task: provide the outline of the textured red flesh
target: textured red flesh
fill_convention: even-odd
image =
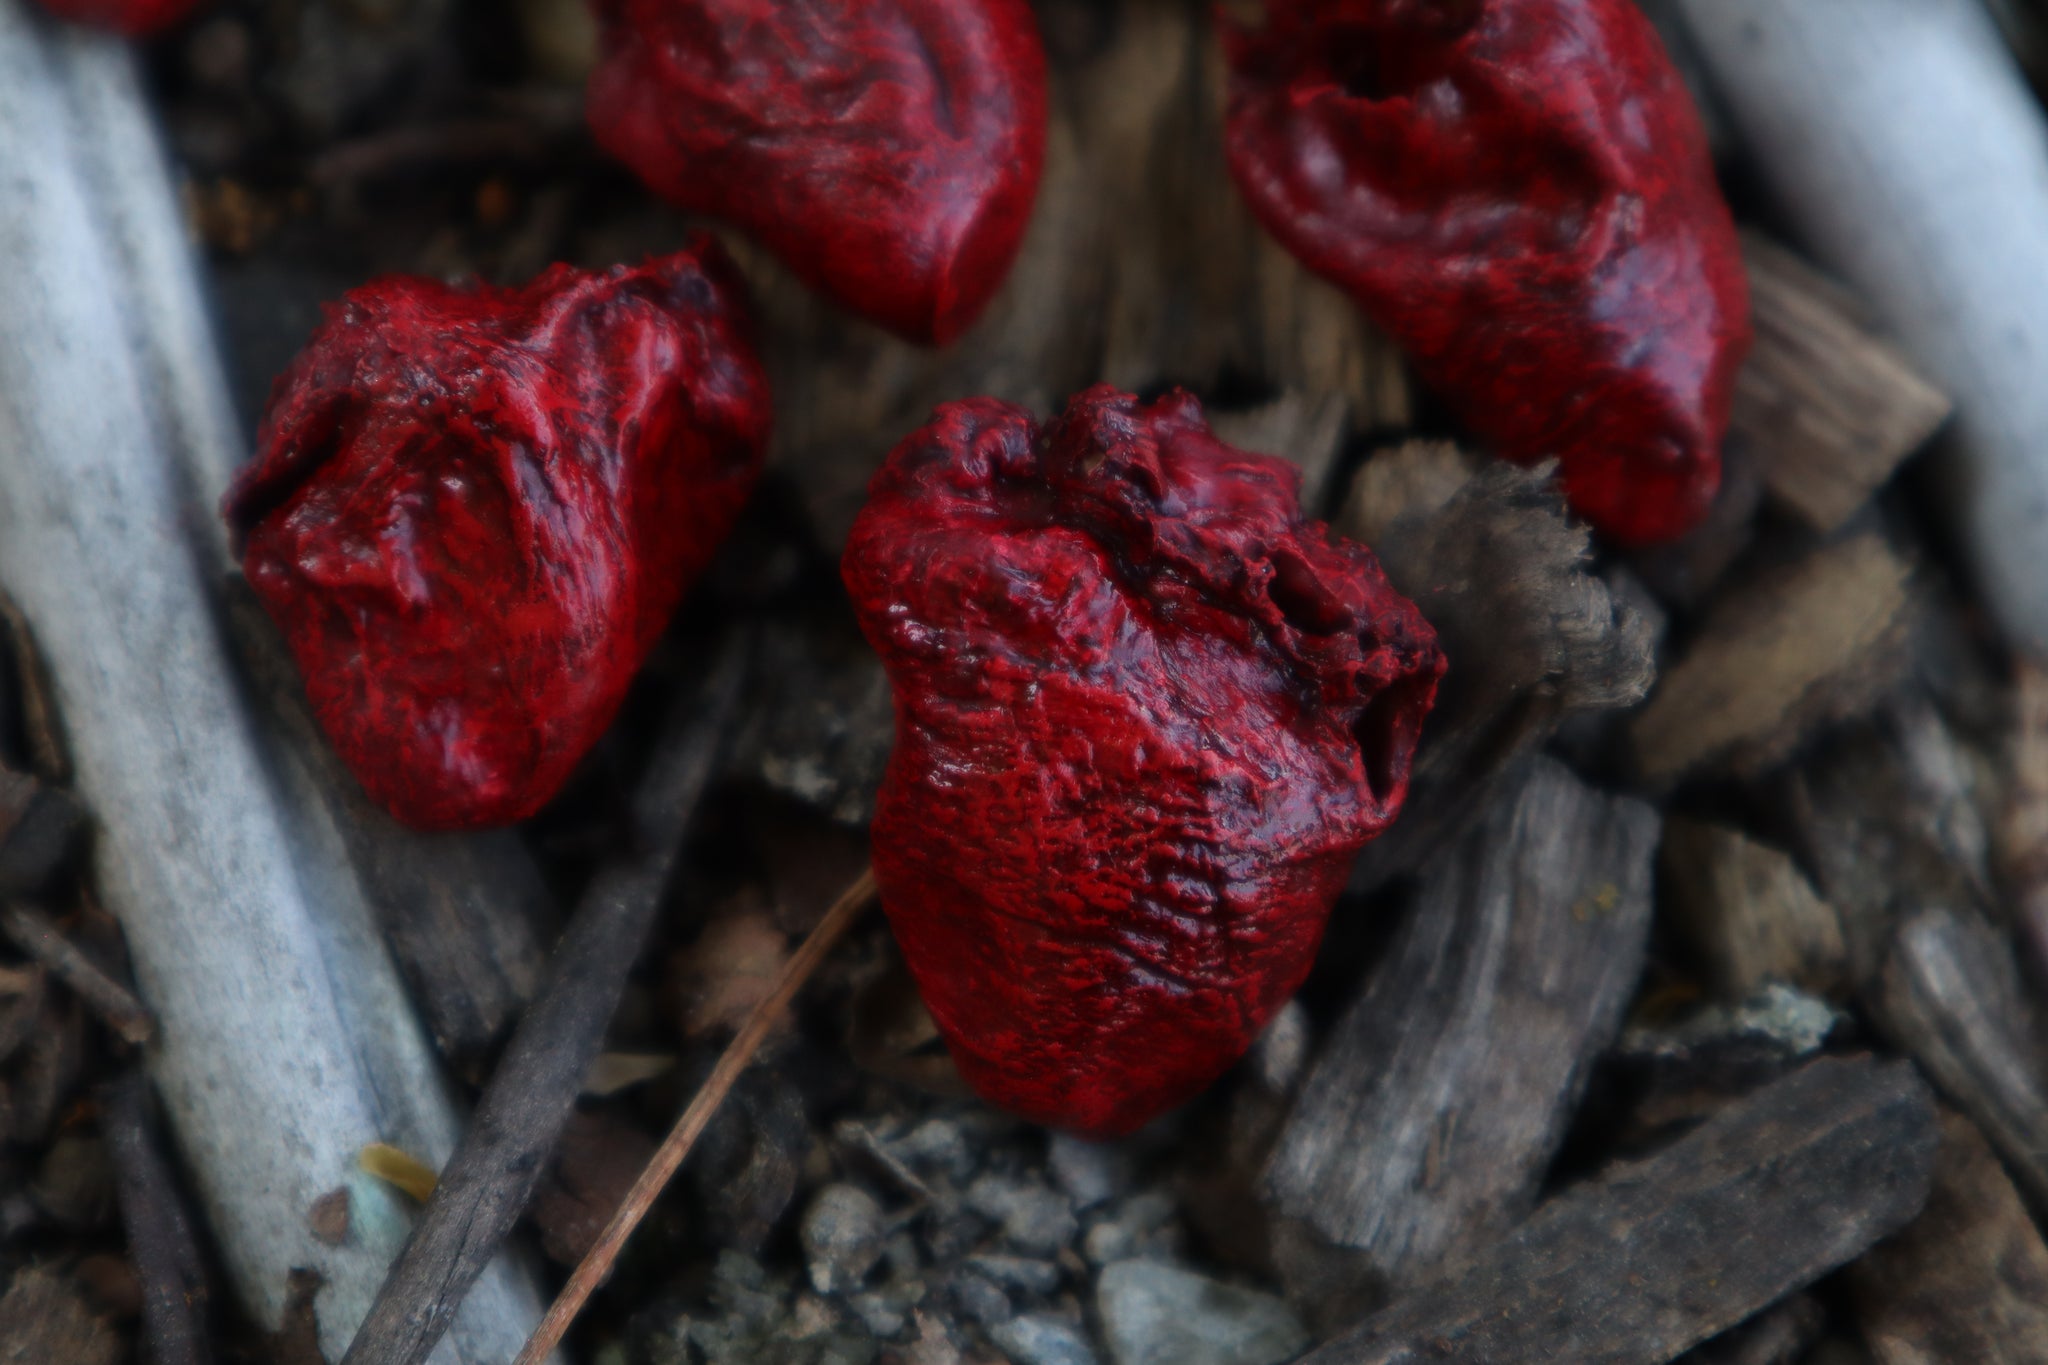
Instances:
[[[1232,173],[1260,219],[1300,260],[1341,286],[1409,352],[1422,379],[1452,404],[1463,422],[1516,461],[1558,457],[1567,498],[1598,530],[1625,544],[1669,540],[1697,522],[1716,491],[1735,373],[1750,340],[1746,278],[1696,110],[1651,27],[1631,0],[1272,0],[1264,29],[1232,31],[1227,44],[1233,73],[1227,140]]]
[[[201,0],[40,0],[43,8],[65,20],[118,33],[131,38],[148,37],[171,27],[196,9]]]
[[[894,683],[898,730],[873,824],[873,859],[886,910],[925,999],[965,1077],[988,1100],[1037,1121],[1099,1135],[1126,1132],[1199,1091],[1239,1056],[1304,978],[1355,854],[1396,815],[1405,795],[1412,751],[1445,661],[1418,610],[1390,587],[1370,552],[1301,517],[1293,467],[1220,444],[1193,398],[1179,393],[1152,405],[1098,386],[1042,427],[1024,409],[988,399],[948,404],[890,455],[853,530],[842,567],[852,600]]]
[[[1000,287],[1020,244],[1037,190],[1045,143],[1045,62],[1027,0],[596,0],[606,56],[587,86],[587,115],[599,143],[678,207],[728,220],[771,249],[802,279],[846,308],[915,341],[944,344],[966,329]]]
[[[321,726],[369,794],[401,821],[420,828],[478,827],[517,821],[541,807],[606,728],[649,649],[735,519],[757,477],[771,410],[737,278],[715,244],[703,239],[675,256],[593,274],[558,265],[524,288],[454,287],[415,277],[383,278],[346,295],[276,385],[253,462],[231,487],[222,507],[239,540],[246,577],[290,644]]]

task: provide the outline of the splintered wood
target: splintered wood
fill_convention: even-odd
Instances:
[[[1652,784],[1667,783],[1710,763],[1754,776],[1782,761],[1818,725],[1866,711],[1897,677],[1906,660],[1911,600],[1909,566],[1874,532],[1831,546],[1719,598],[1683,658],[1667,671],[1650,702],[1631,724],[1640,772]]]
[[[1642,699],[1655,675],[1654,643],[1658,623],[1617,595],[1590,567],[1588,532],[1568,517],[1548,472],[1492,463],[1436,503],[1451,478],[1445,451],[1417,443],[1392,456],[1421,468],[1373,483],[1351,499],[1352,514],[1370,516],[1382,523],[1376,549],[1392,584],[1414,600],[1438,632],[1450,664],[1414,772],[1403,818],[1365,850],[1353,885],[1367,888],[1408,870],[1486,809],[1491,783],[1520,756],[1543,744],[1573,712],[1626,707]],[[1417,511],[1395,511],[1382,494],[1414,497]]]
[[[1749,271],[1755,343],[1737,382],[1731,425],[1733,438],[1746,442],[1772,496],[1822,532],[1836,531],[1947,420],[1952,404],[1897,347],[1875,334],[1852,299],[1784,249],[1748,233],[1743,246]]]
[[[1404,1365],[1421,1360],[1455,1360],[1500,1365],[1635,1365],[1668,1360],[1848,1261],[1913,1218],[1926,1199],[1939,1135],[1933,1101],[1909,1065],[1820,1060],[1730,1106],[1654,1158],[1621,1166],[1557,1198],[1460,1272],[1393,1304],[1336,1341],[1302,1358],[1301,1365]]]
[[[1650,923],[1652,868],[1660,821],[1645,803],[1596,793],[1556,761],[1537,759],[1487,818],[1438,859],[1388,957],[1329,1035],[1267,1167],[1267,1195],[1279,1216],[1309,1225],[1323,1242],[1356,1249],[1365,1271],[1383,1283],[1408,1284],[1459,1251],[1483,1245],[1526,1218],[1595,1055],[1612,1040],[1640,973]]]

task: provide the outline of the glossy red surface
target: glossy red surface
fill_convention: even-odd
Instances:
[[[1417,737],[1444,665],[1432,630],[1388,584],[1371,552],[1300,516],[1294,468],[1220,444],[1193,398],[1178,393],[1150,406],[1104,385],[1078,396],[1061,418],[1040,426],[1025,409],[988,399],[948,404],[888,457],[844,554],[843,577],[894,685],[897,731],[871,834],[884,909],[963,1076],[988,1100],[1038,1121],[1100,1135],[1126,1132],[1198,1092],[1238,1057],[1304,978],[1355,854],[1399,812]]]
[[[112,31],[133,38],[147,37],[167,29],[198,8],[202,0],[39,0],[47,11],[71,22]]]
[[[606,56],[588,84],[587,113],[598,142],[671,202],[734,223],[779,256],[798,276],[836,302],[914,341],[943,344],[965,330],[996,292],[1015,258],[1034,201],[1043,159],[1046,117],[1044,56],[1028,0],[596,0]]]
[[[1421,378],[1453,405],[1461,420],[1512,459],[1529,462],[1556,455],[1571,504],[1605,535],[1630,544],[1672,539],[1698,521],[1715,493],[1735,374],[1749,342],[1747,286],[1733,224],[1719,192],[1698,115],[1651,26],[1630,0],[1273,0],[1264,29],[1232,31],[1227,43],[1233,77],[1227,137],[1231,170],[1259,218],[1299,259],[1340,285],[1409,352]]]
[[[756,478],[771,422],[768,386],[753,350],[741,284],[717,245],[704,238],[677,255],[594,274],[559,264],[523,288],[455,287],[416,277],[387,277],[348,293],[277,383],[251,463],[223,501],[251,585],[289,642],[321,725],[370,795],[401,821],[420,828],[478,827],[517,821],[541,807],[607,726],[650,647],[736,517]]]

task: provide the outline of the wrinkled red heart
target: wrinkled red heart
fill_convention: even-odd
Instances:
[[[944,344],[970,324],[999,288],[1017,252],[1037,190],[1045,142],[1045,61],[1027,0],[680,0],[596,0],[606,55],[587,86],[588,119],[599,143],[675,205],[730,221],[766,246],[806,282],[844,307],[915,341]]]
[[[847,545],[843,577],[895,689],[897,732],[871,832],[876,878],[905,957],[964,1076],[985,1098],[1034,1120],[1096,1134],[1124,1133],[1196,1093],[1240,1055],[1307,973],[1332,904],[1359,849],[1395,816],[1405,796],[1412,751],[1445,661],[1418,610],[1389,585],[1370,552],[1301,517],[1292,466],[1223,446],[1185,393],[1148,405],[1104,385],[1077,397],[1059,420],[1040,426],[1025,410],[989,399],[949,404],[889,456]]]
[[[1559,459],[1561,483],[1574,509],[1605,534],[1628,544],[1668,540],[1695,525],[1715,496],[1736,373],[1750,342],[1747,285],[1737,238],[1690,95],[1634,0],[1273,0],[1262,28],[1232,30],[1227,45],[1233,70],[1227,142],[1231,172],[1263,225],[1306,264],[1342,287],[1409,352],[1422,379],[1451,403],[1462,421],[1513,460]]]
[[[716,244],[702,238],[683,253],[596,274],[558,265],[522,288],[456,287],[412,276],[381,279],[347,294],[278,382],[258,438],[258,454],[223,500],[249,582],[290,643],[321,726],[369,794],[401,821],[420,828],[482,827],[526,818],[553,794],[612,719],[633,674],[738,514],[757,476],[771,421],[767,384],[753,349],[741,285]]]

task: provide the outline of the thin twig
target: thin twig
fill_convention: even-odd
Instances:
[[[790,1001],[875,897],[875,880],[870,868],[840,895],[782,970],[773,992],[757,1004],[713,1071],[630,1191],[591,1250],[587,1253],[514,1364],[539,1365],[556,1346],[593,1291],[607,1278],[625,1243],[675,1173]]]
[[[130,1256],[142,1288],[143,1358],[155,1365],[209,1365],[213,1358],[207,1331],[208,1287],[204,1264],[183,1200],[156,1139],[149,1113],[146,1084],[140,1073],[132,1073],[110,1084],[102,1094],[103,1134],[113,1167],[122,1221],[128,1236]]]
[[[25,904],[9,903],[0,908],[0,930],[20,949],[48,968],[125,1040],[138,1046],[150,1041],[156,1032],[153,1017],[131,992],[109,976],[66,938],[47,915]]]
[[[549,963],[545,983],[523,1015],[465,1133],[343,1360],[343,1365],[422,1365],[440,1340],[469,1289],[525,1208],[559,1138],[647,935],[729,724],[745,669],[746,639],[741,635],[730,643],[705,690],[682,701],[633,801],[634,846],[602,867],[583,896]]]

